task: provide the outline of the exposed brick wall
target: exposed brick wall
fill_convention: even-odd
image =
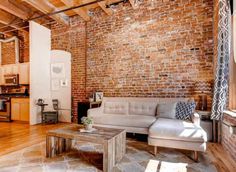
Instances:
[[[102,10],[98,8],[94,10],[94,15],[90,21],[85,23],[78,17],[71,18],[72,26],[68,27],[57,25],[52,25],[52,48],[66,50],[72,53],[72,94],[74,98],[73,108],[76,116],[77,101],[85,100],[92,91],[97,90],[103,91],[105,96],[127,96],[150,97],[187,97],[194,96],[194,85],[197,80],[209,81],[213,81],[213,0],[203,0],[185,1],[181,0],[171,1],[164,1],[158,0],[155,6],[151,6],[146,0],[137,10],[133,10],[129,3],[118,7],[116,12],[110,16],[106,15]],[[210,93],[209,98],[209,107],[210,109],[212,95]]]
[[[218,54],[217,47],[218,49],[218,29],[219,15],[218,17],[219,11],[219,0],[214,0],[214,9],[213,22],[214,20],[213,25],[213,29],[214,45],[214,54],[213,63],[214,67],[213,67],[215,70],[217,60]],[[214,69],[214,73],[215,71]]]
[[[1,47],[2,49],[1,48],[2,65],[13,64],[15,63],[15,45],[13,41],[12,42],[2,43],[1,42]]]
[[[25,31],[26,32],[18,31],[19,45],[20,58],[20,62],[28,62],[29,60],[29,33]],[[2,65],[10,64],[14,64],[15,62],[15,44],[12,40],[12,42],[5,43],[1,43],[2,45]]]
[[[227,151],[234,159],[236,162],[236,134],[231,134],[228,126],[227,126],[223,124],[222,127],[222,140],[221,142],[223,146]],[[234,118],[226,114],[224,114],[224,118],[223,120],[233,125],[236,125],[236,118]]]
[[[20,31],[19,30],[18,35],[20,42],[20,61],[23,62],[29,62],[29,32],[24,32]]]
[[[86,100],[85,92],[85,88],[86,82],[85,78],[86,76],[85,71],[86,73],[86,31],[85,22],[81,19],[78,17],[74,17],[70,19],[70,27],[59,25],[61,24],[52,25],[51,29],[52,31],[52,49],[58,49],[67,51],[71,53],[72,55],[72,83],[73,109],[72,109],[74,114],[77,115],[77,102]]]
[[[129,96],[152,97],[188,97],[194,95],[194,83],[199,80],[212,81],[213,75],[213,0],[204,1],[200,0],[190,1],[177,0],[175,1],[158,1],[153,8],[147,1],[141,5],[139,9],[135,10],[127,3],[124,7],[120,6],[113,16],[109,16],[97,9],[94,16],[91,21],[87,23],[87,81],[86,83],[87,95],[93,90],[100,90],[104,92],[105,96]],[[209,101],[209,106],[211,105],[211,101]],[[209,95],[210,100],[212,95]]]

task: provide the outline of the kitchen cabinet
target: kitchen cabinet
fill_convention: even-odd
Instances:
[[[3,75],[7,75],[12,74],[13,68],[12,70],[12,65],[4,65],[3,68]]]
[[[4,85],[5,81],[4,83],[4,75],[15,74],[19,74],[19,84],[24,85],[29,85],[29,63],[21,63],[17,64],[13,64],[0,66],[0,85]]]
[[[24,85],[28,85],[29,83],[29,63],[21,63],[23,64],[19,64],[19,84]]]
[[[11,119],[14,120],[20,120],[20,103],[19,102],[11,101]]]
[[[23,121],[28,122],[29,120],[29,98],[12,98],[11,101],[11,119],[14,120]]]
[[[15,65],[11,65],[11,74],[19,74],[19,65],[17,64],[13,64]]]
[[[19,65],[17,64],[13,64],[9,65],[4,65],[1,67],[3,72],[3,75],[16,74],[20,73],[19,72]]]

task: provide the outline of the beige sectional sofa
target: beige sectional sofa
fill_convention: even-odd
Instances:
[[[116,128],[121,128],[126,129],[126,132],[148,134],[148,144],[154,146],[154,153],[156,154],[157,150],[157,146],[191,150],[195,151],[195,159],[197,159],[197,151],[205,151],[207,138],[205,131],[200,127],[200,119],[198,114],[194,113],[191,117],[191,121],[185,121],[176,119],[170,116],[172,107],[176,102],[183,101],[189,101],[188,98],[132,98],[124,97],[104,97],[102,102],[101,107],[88,110],[88,116],[92,117],[94,121],[94,125],[98,126]],[[165,104],[165,108],[160,110],[159,106]],[[169,103],[170,109],[168,106]]]

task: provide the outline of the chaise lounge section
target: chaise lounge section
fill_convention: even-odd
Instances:
[[[119,128],[126,129],[126,132],[144,134],[148,134],[148,144],[154,146],[154,154],[158,153],[157,152],[157,146],[174,148],[181,149],[191,150],[195,152],[194,159],[197,160],[197,152],[200,151],[204,152],[206,149],[206,145],[207,137],[206,133],[200,126],[200,119],[198,114],[196,113],[191,114],[191,120],[189,121],[176,119],[173,115],[175,112],[176,102],[187,102],[192,99],[186,98],[143,98],[121,97],[104,97],[102,102],[101,107],[88,110],[88,116],[92,117],[94,121],[94,125],[104,127]]]

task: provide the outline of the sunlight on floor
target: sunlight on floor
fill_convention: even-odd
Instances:
[[[149,160],[149,161],[145,170],[145,172],[156,172],[158,167],[159,161],[155,160]]]
[[[157,172],[158,168],[159,170],[159,172],[171,172],[169,171],[176,172],[187,172],[187,165],[189,164],[185,163],[174,163],[170,162],[162,161],[161,162],[157,160],[149,160],[149,161],[145,170],[145,172]]]

